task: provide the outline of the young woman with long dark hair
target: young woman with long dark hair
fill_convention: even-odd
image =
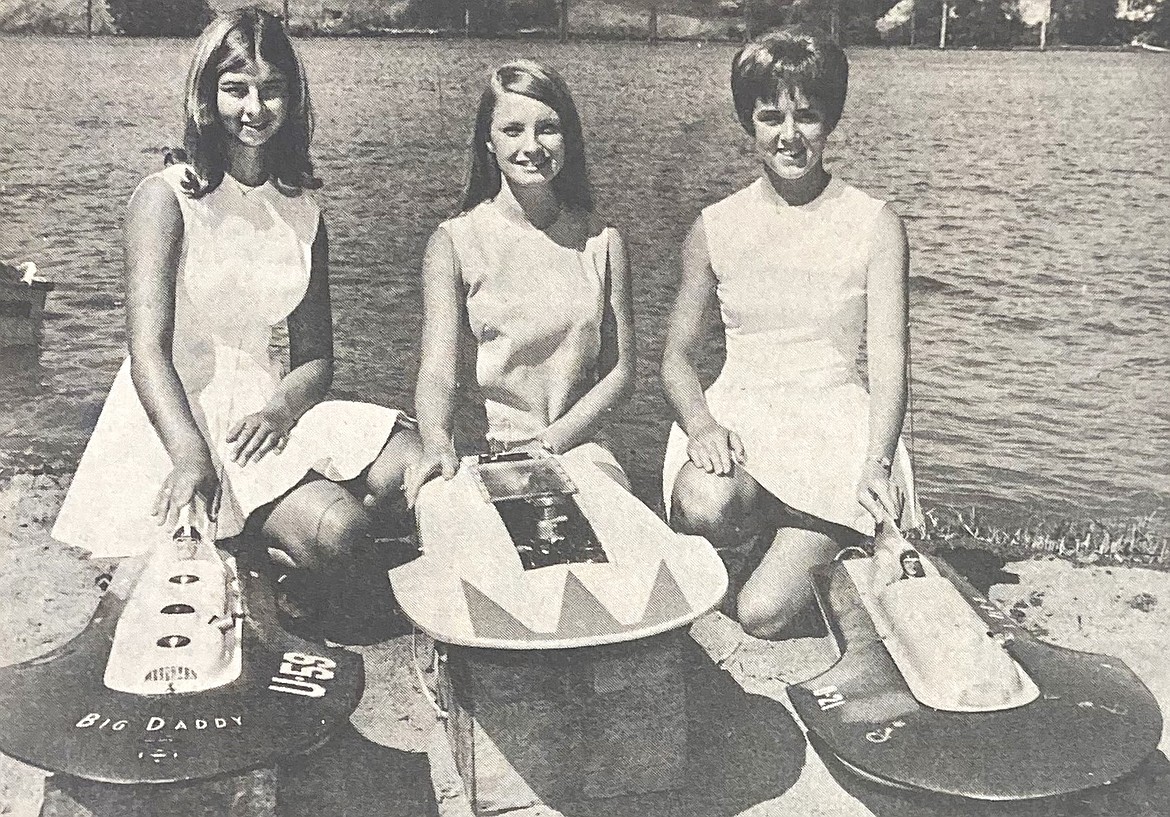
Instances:
[[[562,453],[579,447],[620,482],[626,480],[613,455],[598,443],[598,431],[607,412],[630,394],[634,373],[634,337],[627,262],[620,235],[594,212],[580,119],[567,85],[554,71],[524,59],[495,69],[478,107],[471,150],[471,170],[459,215],[441,224],[430,239],[423,263],[424,323],[416,402],[423,451],[406,478],[408,498],[412,503],[420,485],[437,474],[450,478],[459,467],[454,433],[456,400],[462,385],[475,386],[482,395],[486,424],[486,446],[494,450],[527,449]],[[475,350],[474,383],[460,383],[461,328],[469,328]]]
[[[115,380],[56,523],[54,536],[103,556],[132,555],[171,530],[183,508],[202,509],[215,518],[216,538],[228,539],[249,528],[263,538],[274,560],[302,577],[308,604],[360,619],[369,593],[390,593],[384,572],[373,563],[372,512],[392,509],[406,462],[414,459],[417,438],[403,426],[399,412],[371,404],[326,400],[334,367],[326,226],[310,191],[320,187],[309,153],[313,117],[304,69],[278,17],[250,7],[218,16],[198,38],[187,81],[185,145],[189,163],[175,163],[141,181],[131,199],[124,233],[128,357]],[[274,326],[287,321],[290,366],[286,374],[268,352]]]

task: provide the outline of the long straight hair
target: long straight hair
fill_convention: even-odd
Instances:
[[[591,213],[595,207],[588,177],[581,121],[567,84],[556,72],[530,60],[517,60],[504,64],[495,70],[479,101],[470,152],[471,156],[470,169],[460,209],[465,213],[482,202],[494,198],[501,189],[501,173],[495,157],[488,150],[492,119],[497,102],[503,93],[516,93],[544,103],[558,114],[565,139],[565,164],[551,183],[558,202],[567,209]]]
[[[186,83],[185,106],[185,148],[196,178],[189,177],[183,186],[191,196],[197,198],[216,189],[222,181],[227,168],[227,134],[219,118],[217,99],[219,77],[223,74],[263,62],[280,71],[287,81],[288,104],[285,122],[264,147],[266,172],[288,193],[321,187],[321,180],[315,176],[309,150],[313,129],[313,117],[305,72],[280,18],[260,8],[246,7],[222,13],[211,22],[197,40]]]

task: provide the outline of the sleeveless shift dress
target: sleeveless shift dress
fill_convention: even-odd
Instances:
[[[475,381],[483,397],[488,445],[499,451],[533,441],[597,382],[602,323],[605,309],[608,248],[611,227],[588,239],[582,248],[561,246],[538,228],[507,218],[493,199],[439,225],[451,240],[464,289],[468,323],[476,344]],[[596,460],[618,466],[610,453],[595,443],[588,443]]]
[[[855,498],[869,443],[869,397],[858,367],[866,320],[866,281],[871,239],[883,202],[833,178],[819,197],[804,206],[789,206],[764,177],[703,211],[702,217],[726,339],[726,362],[705,396],[714,419],[740,436],[746,452],[745,468],[765,489],[795,510],[869,534],[874,532],[874,520]],[[674,483],[687,458],[685,434],[677,424],[671,428],[662,475],[665,505],[669,509]],[[918,518],[908,455],[900,441],[891,472],[907,496],[902,526],[917,526]]]
[[[269,356],[272,332],[299,304],[308,290],[312,247],[319,222],[319,208],[306,192],[287,197],[270,182],[255,188],[246,187],[227,174],[215,191],[193,200],[180,187],[188,166],[177,163],[149,178],[162,178],[175,193],[183,218],[183,248],[177,273],[172,358],[197,424],[209,444],[217,470],[222,470],[222,496],[215,536],[221,540],[239,534],[249,513],[287,493],[311,470],[337,481],[355,478],[376,458],[393,431],[400,412],[376,405],[345,401],[322,401],[303,415],[291,431],[285,449],[242,467],[231,461],[227,433],[240,418],[266,407],[282,376],[280,363]],[[51,533],[60,541],[87,549],[100,558],[142,553],[160,533],[151,512],[154,498],[173,465],[136,392],[127,359],[117,374]]]

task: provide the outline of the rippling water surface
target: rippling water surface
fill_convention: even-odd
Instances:
[[[1018,53],[856,50],[849,103],[831,149],[833,173],[893,203],[907,220],[912,248],[913,446],[921,489],[928,502],[986,507],[1004,519],[1041,516],[1110,517],[1146,514],[1170,501],[1170,59],[1139,53]],[[756,171],[745,139],[733,119],[726,81],[732,46],[368,40],[302,42],[318,116],[315,155],[327,185],[321,194],[331,233],[339,395],[409,406],[420,332],[418,261],[430,230],[451,211],[462,183],[466,139],[481,82],[490,66],[516,55],[534,56],[561,69],[574,88],[586,125],[591,165],[603,212],[625,234],[634,266],[641,387],[617,425],[619,451],[644,499],[655,501],[669,416],[657,379],[663,329],[674,285],[678,244],[700,208],[749,183]],[[0,477],[20,468],[72,470],[124,352],[119,227],[125,202],[138,179],[160,167],[159,148],[181,140],[180,94],[189,42],[0,38],[0,258],[34,260],[54,281],[40,363],[31,367],[0,353]],[[706,368],[713,377],[720,360],[715,341]]]

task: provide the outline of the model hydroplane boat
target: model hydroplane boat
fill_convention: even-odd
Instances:
[[[278,757],[316,747],[347,720],[360,699],[364,681],[361,658],[353,653],[308,642],[281,629],[270,589],[186,521],[171,538],[163,537],[145,555],[123,561],[85,630],[63,646],[33,660],[0,669],[0,751],[39,768],[101,782],[128,783],[187,781],[269,765]]]
[[[876,540],[874,557],[842,560],[814,572],[813,589],[841,656],[829,670],[789,689],[789,695],[814,744],[865,778],[896,787],[988,800],[1013,800],[1058,795],[1111,783],[1132,771],[1158,747],[1163,719],[1154,697],[1135,674],[1118,658],[1060,648],[1038,639],[971,586],[943,561],[919,553],[889,526]]]
[[[640,501],[579,452],[562,455],[509,454],[484,458],[466,457],[454,479],[431,481],[421,489],[416,507],[423,556],[389,572],[395,595],[404,612],[427,634],[446,644],[497,649],[562,649],[631,641],[682,627],[714,608],[727,590],[727,574],[717,553],[705,539],[677,534]]]

